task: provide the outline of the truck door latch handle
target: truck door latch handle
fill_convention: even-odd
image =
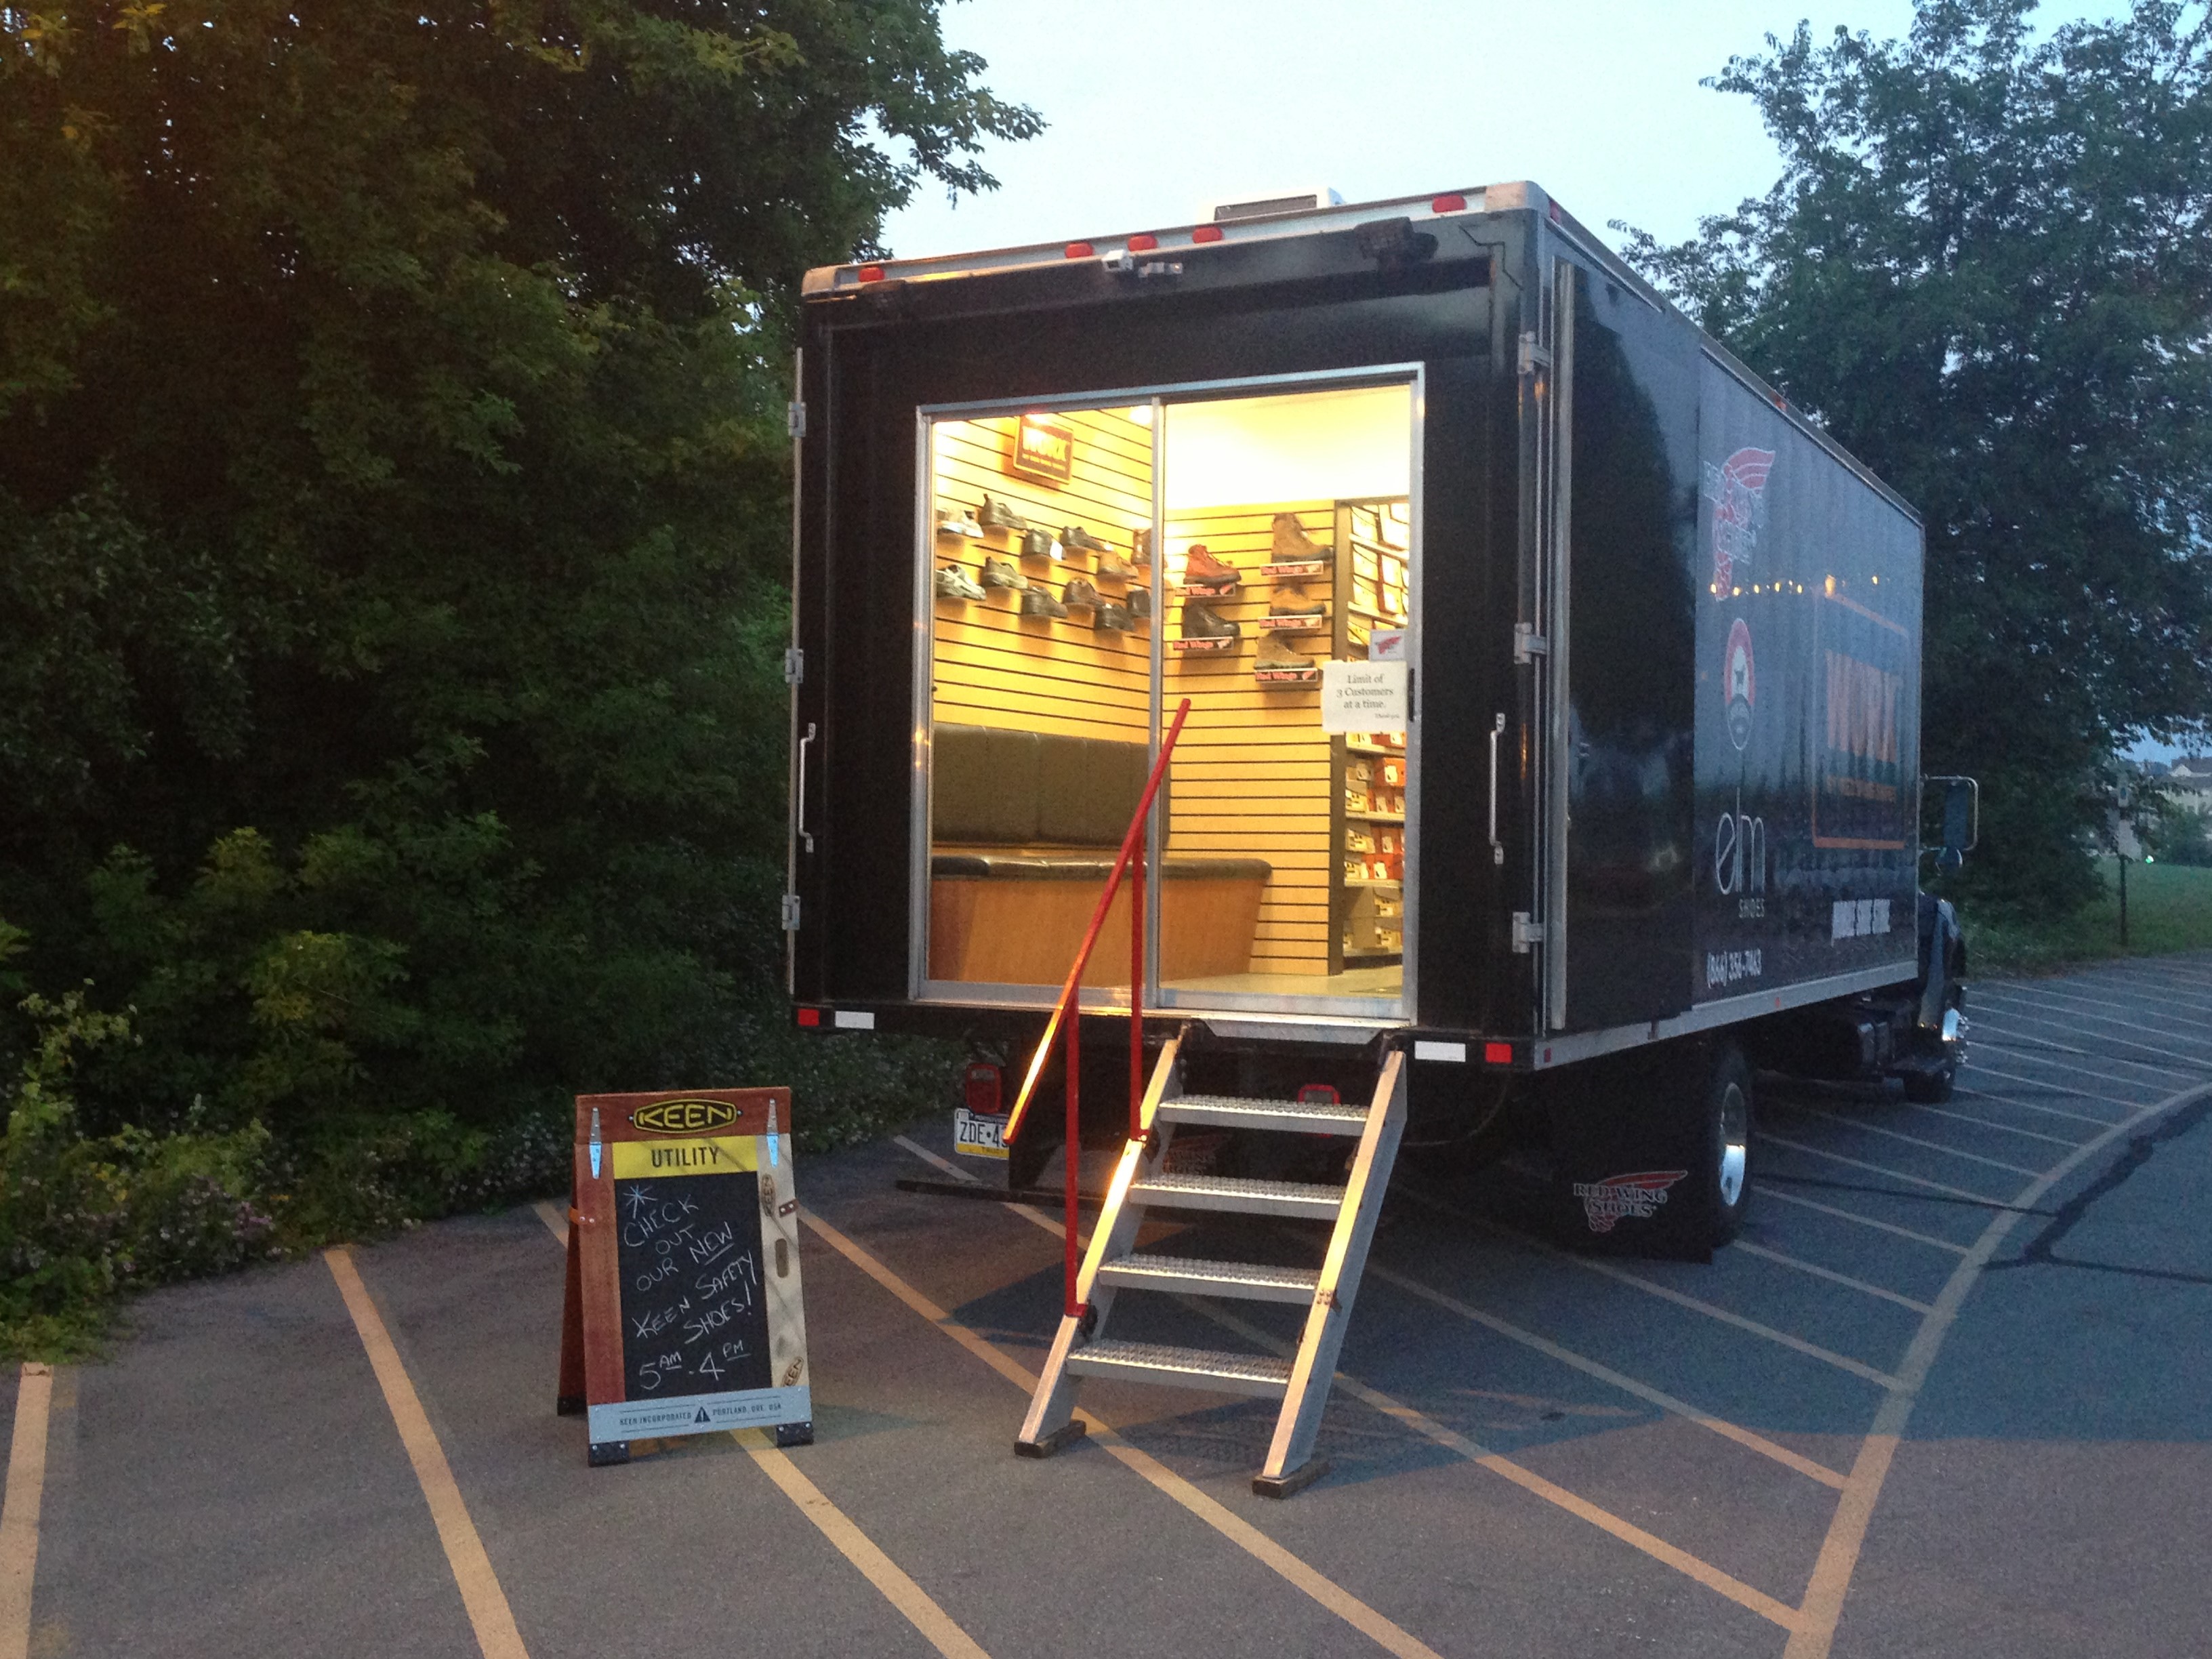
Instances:
[[[1489,781],[1488,836],[1494,865],[1502,866],[1504,860],[1504,850],[1498,835],[1498,742],[1506,727],[1506,715],[1498,712],[1489,740]]]
[[[805,851],[811,855],[814,850],[814,840],[805,826],[807,748],[817,738],[817,725],[809,721],[805,736],[800,740],[798,750],[794,830],[797,836],[804,844]]]

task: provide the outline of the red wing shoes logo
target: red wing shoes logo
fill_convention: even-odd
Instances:
[[[1736,566],[1750,564],[1758,537],[1766,518],[1764,492],[1777,452],[1746,447],[1735,452],[1720,466],[1705,466],[1702,493],[1713,501],[1712,538],[1713,559],[1712,591],[1717,597],[1729,598],[1736,581]]]
[[[1594,1182],[1573,1182],[1572,1194],[1582,1202],[1591,1232],[1608,1233],[1622,1218],[1650,1219],[1668,1198],[1669,1189],[1686,1176],[1686,1170],[1621,1174]]]

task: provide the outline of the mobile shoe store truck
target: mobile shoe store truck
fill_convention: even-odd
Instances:
[[[1922,527],[1911,507],[1667,302],[1534,185],[1518,183],[1352,206],[1319,195],[1224,206],[1198,225],[963,256],[843,265],[808,274],[795,403],[789,982],[803,1028],[940,1034],[1003,1043],[1017,1060],[1008,1180],[1024,1186],[1058,1142],[1070,1058],[1086,1134],[1122,1149],[1018,1447],[1040,1455],[1066,1441],[1080,1378],[1101,1373],[1261,1395],[1285,1402],[1260,1489],[1287,1494],[1318,1471],[1310,1449],[1379,1202],[1400,1142],[1474,1141],[1513,1122],[1547,1154],[1561,1219],[1602,1244],[1702,1253],[1733,1237],[1750,1201],[1755,1070],[1903,1080],[1916,1098],[1942,1098],[1958,1066],[1964,946],[1948,907],[1919,892]],[[1118,1292],[1159,1290],[1293,1302],[1309,1310],[1294,1358],[1171,1346],[1109,1334]],[[1322,1223],[1318,1265],[1286,1267],[1139,1250],[1146,1212],[1237,1212]],[[1944,780],[1945,860],[1970,842],[1970,791]]]

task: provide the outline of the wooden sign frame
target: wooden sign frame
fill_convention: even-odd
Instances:
[[[811,1443],[811,1402],[801,1289],[789,1090],[773,1087],[580,1096],[576,1099],[576,1132],[557,1411],[588,1418],[590,1464],[625,1463],[633,1442],[773,1425],[780,1446]],[[687,1273],[718,1240],[685,1237],[693,1227],[678,1214],[659,1233],[643,1211],[653,1171],[665,1169],[669,1181],[725,1175],[753,1176],[744,1213],[758,1220],[757,1242],[738,1229],[695,1286],[679,1283],[659,1296],[678,1295],[682,1315],[667,1338],[671,1359],[692,1357],[722,1328],[709,1322],[750,1293],[765,1323],[769,1387],[628,1396],[632,1374],[626,1357],[622,1254],[625,1248],[665,1249],[670,1273]],[[756,1243],[752,1274],[727,1279]],[[617,1180],[633,1214],[627,1226],[618,1207]]]

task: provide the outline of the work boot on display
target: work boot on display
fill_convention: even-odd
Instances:
[[[1286,581],[1277,585],[1271,597],[1268,614],[1272,617],[1321,617],[1326,614],[1327,604],[1310,596],[1303,586],[1295,581]]]
[[[1133,586],[1127,595],[1127,606],[1133,618],[1149,618],[1152,614],[1152,593],[1149,587]]]
[[[981,580],[984,587],[1000,587],[1019,591],[1028,587],[1027,579],[1012,561],[986,556],[983,563]]]
[[[1060,559],[1063,556],[1061,546],[1044,530],[1033,528],[1026,532],[1023,538],[1021,547],[1021,556]]]
[[[996,500],[987,494],[977,517],[983,526],[1014,532],[1023,532],[1028,529],[1027,521],[1016,514],[1001,501]]]
[[[1149,566],[1152,561],[1152,531],[1149,528],[1139,528],[1133,532],[1134,562],[1139,566]]]
[[[1065,619],[1068,614],[1066,606],[1042,585],[1030,586],[1024,590],[1020,605],[1020,614],[1024,617],[1044,617]]]
[[[955,507],[939,508],[936,514],[938,533],[979,538],[984,533],[981,526],[963,510]]]
[[[1270,633],[1261,637],[1255,665],[1257,671],[1293,671],[1306,673],[1317,672],[1315,660],[1292,649],[1283,637]]]
[[[1284,563],[1320,561],[1330,557],[1332,548],[1313,542],[1294,514],[1282,512],[1275,515],[1273,523],[1273,562]]]
[[[967,600],[981,599],[985,592],[963,568],[955,563],[937,570],[934,576],[934,587],[937,597]]]
[[[1127,581],[1132,579],[1134,573],[1116,553],[1109,550],[1099,555],[1096,562],[1096,574],[1103,579]]]
[[[1239,584],[1241,578],[1237,570],[1212,556],[1203,544],[1193,544],[1187,556],[1184,578],[1186,584],[1193,586],[1231,587]]]
[[[1091,581],[1079,575],[1068,580],[1060,596],[1066,605],[1096,608],[1100,600],[1097,591]]]
[[[1066,549],[1087,550],[1097,553],[1105,553],[1112,550],[1106,542],[1091,534],[1082,526],[1071,526],[1061,530],[1060,540]]]
[[[1130,632],[1133,627],[1128,610],[1119,603],[1101,599],[1093,608],[1093,627],[1097,631]]]
[[[1240,636],[1241,629],[1236,621],[1220,617],[1207,605],[1196,600],[1186,600],[1182,610],[1182,634],[1185,639],[1233,639]]]

